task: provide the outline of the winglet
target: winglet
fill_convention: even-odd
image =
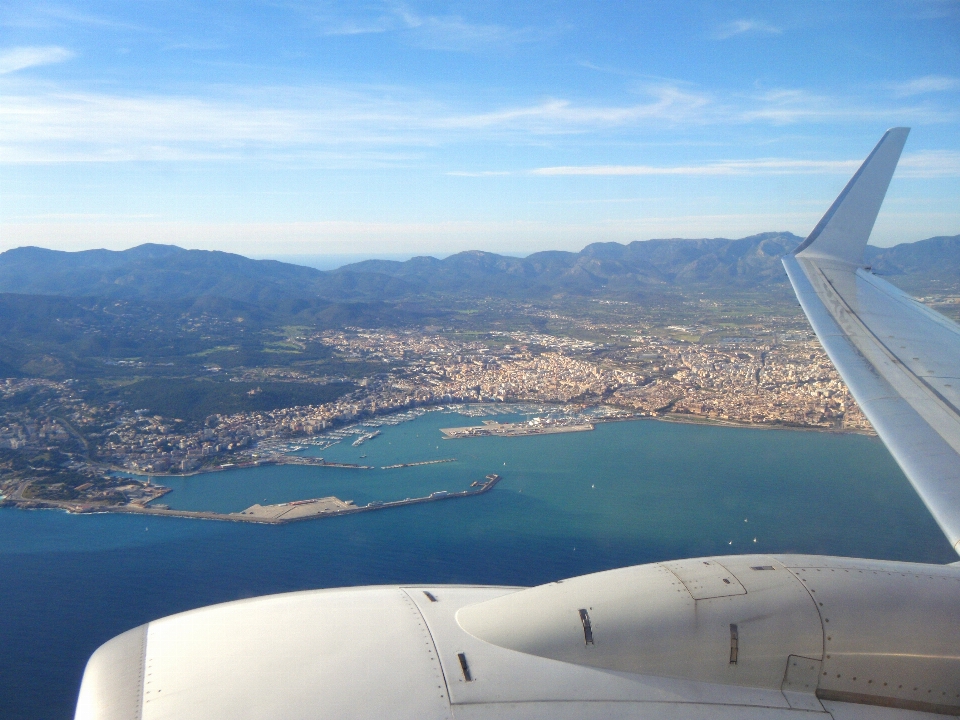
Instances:
[[[804,256],[837,259],[855,265],[862,264],[863,253],[909,132],[909,128],[898,127],[888,130],[805,241],[795,250],[795,254]]]

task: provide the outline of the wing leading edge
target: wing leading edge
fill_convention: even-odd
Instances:
[[[871,273],[862,263],[863,252],[907,136],[908,128],[895,128],[886,133],[811,234],[783,263],[798,299],[829,356],[848,385],[850,391],[958,553],[960,549],[960,327]]]

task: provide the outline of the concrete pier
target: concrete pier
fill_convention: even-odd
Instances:
[[[271,505],[256,504],[238,513],[219,513],[211,511],[192,511],[134,505],[88,508],[73,511],[88,512],[115,512],[159,516],[268,524],[283,524],[291,522],[386,509],[421,503],[475,496],[490,491],[502,478],[494,473],[485,477],[483,482],[475,482],[466,490],[455,492],[437,491],[428,496],[387,502],[375,501],[363,506],[357,506],[351,501],[345,501],[335,497],[328,497],[295,501]]]
[[[494,421],[483,421],[483,425],[448,428],[440,429],[445,439],[451,439],[473,437],[495,436],[508,437],[589,431],[594,430],[594,425],[590,423],[578,423],[565,420],[553,421],[538,418],[532,421],[512,423],[501,423]]]

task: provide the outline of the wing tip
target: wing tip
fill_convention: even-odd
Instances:
[[[909,126],[897,126],[887,130],[881,138],[808,237],[793,252],[794,256],[803,253],[822,255],[856,264],[861,262],[863,252],[910,130]],[[837,227],[831,227],[838,216]]]
[[[906,140],[912,128],[905,126],[897,126],[888,129],[884,134],[879,142],[877,147],[892,139],[900,141],[902,151],[902,145]]]

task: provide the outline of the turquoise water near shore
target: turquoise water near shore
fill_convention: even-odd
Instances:
[[[334,495],[362,506],[373,500],[386,501],[425,496],[440,490],[461,490],[490,473],[503,471],[508,458],[499,456],[511,448],[511,440],[529,440],[535,438],[473,438],[462,440],[444,440],[440,428],[479,424],[481,420],[456,413],[435,411],[399,425],[364,429],[370,432],[378,428],[382,434],[357,446],[352,445],[356,436],[349,436],[334,446],[321,450],[311,447],[295,454],[311,457],[322,457],[329,462],[373,466],[369,469],[284,465],[237,469],[182,478],[158,478],[158,483],[174,489],[160,501],[175,509],[237,512],[255,503],[268,504]],[[382,466],[452,458],[455,462],[383,470]],[[501,422],[523,420],[523,415],[505,414],[496,417]]]
[[[945,539],[879,440],[871,437],[810,432],[727,428],[646,421],[602,423],[592,432],[508,438],[441,439],[439,428],[480,422],[457,414],[433,412],[407,423],[380,428],[383,434],[355,448],[348,439],[319,453],[331,461],[381,465],[454,457],[458,462],[390,470],[273,466],[158,481],[175,488],[163,501],[177,508],[235,511],[253,504],[334,495],[360,504],[460,489],[494,471],[504,480],[487,495],[283,526],[267,526],[123,515],[74,516],[52,511],[0,510],[0,718],[69,718],[85,660],[100,642],[150,619],[210,603],[305,588],[400,582],[533,584],[619,566],[687,556],[755,552],[805,552],[936,562],[955,560]]]

